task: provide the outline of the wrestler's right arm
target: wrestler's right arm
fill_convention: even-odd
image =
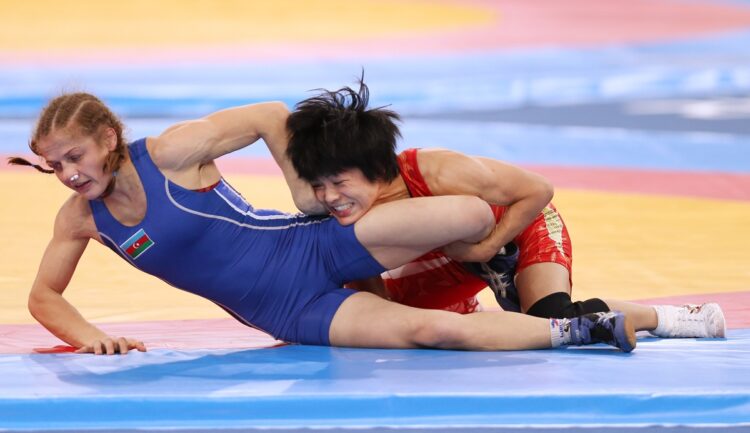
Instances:
[[[28,308],[33,317],[53,334],[67,343],[77,348],[77,352],[101,354],[126,353],[131,349],[146,351],[145,345],[139,341],[122,337],[118,338],[111,337],[83,318],[76,308],[65,299],[62,295],[70,281],[91,236],[84,216],[87,212],[90,219],[90,210],[82,197],[73,195],[62,207],[55,220],[53,235],[45,251],[28,299]]]

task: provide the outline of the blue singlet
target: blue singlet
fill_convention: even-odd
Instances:
[[[183,188],[167,180],[153,162],[147,150],[145,138],[129,145],[130,156],[145,190],[148,207],[144,219],[136,226],[126,227],[115,219],[101,200],[90,201],[97,229],[104,243],[137,268],[181,289],[209,299],[219,305],[243,323],[262,330],[281,340],[295,343],[329,345],[329,327],[339,305],[354,291],[342,287],[345,282],[375,276],[384,271],[355,237],[354,225],[342,226],[333,218],[286,214],[278,211],[255,209],[223,179],[211,192],[197,192]]]

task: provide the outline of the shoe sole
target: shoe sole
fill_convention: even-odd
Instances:
[[[622,351],[628,353],[635,349],[637,341],[635,329],[629,317],[624,315],[623,326],[625,331],[626,341],[621,343],[627,343],[627,345],[621,344],[619,346]]]

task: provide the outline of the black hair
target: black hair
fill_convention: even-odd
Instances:
[[[355,168],[360,169],[365,177],[372,182],[379,180],[388,182],[396,178],[399,172],[396,153],[396,141],[401,135],[396,122],[400,121],[400,116],[395,112],[381,107],[367,110],[369,99],[369,89],[360,78],[358,92],[347,86],[335,91],[320,89],[321,94],[299,102],[287,120],[287,127],[290,134],[290,139],[287,154],[300,177],[308,181],[313,181],[319,177],[336,175],[346,170]]]

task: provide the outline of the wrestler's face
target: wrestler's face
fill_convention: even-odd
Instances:
[[[49,167],[53,170],[61,183],[90,200],[98,198],[105,190],[111,178],[111,173],[104,173],[103,168],[106,157],[116,144],[116,137],[113,130],[104,131],[98,142],[95,137],[76,133],[66,129],[53,131],[38,141],[36,149]]]
[[[372,207],[379,194],[379,185],[368,180],[359,169],[348,169],[335,175],[318,178],[312,185],[317,199],[326,206],[332,215],[343,225],[350,225],[358,220]]]

